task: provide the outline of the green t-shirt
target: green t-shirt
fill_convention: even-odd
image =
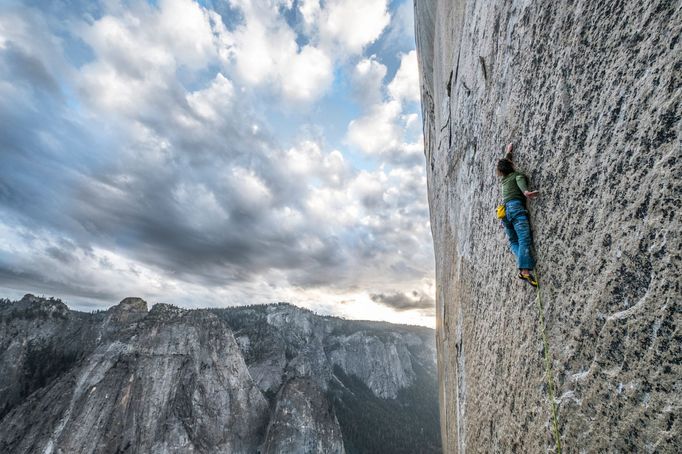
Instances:
[[[528,190],[526,176],[518,172],[514,171],[502,179],[501,183],[502,189],[502,195],[505,203],[514,199],[518,199],[523,201],[525,197],[523,193]]]

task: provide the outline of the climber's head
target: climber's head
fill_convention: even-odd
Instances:
[[[513,163],[509,160],[505,158],[499,160],[496,167],[498,176],[499,176],[503,177],[508,175],[513,172],[514,172],[514,168]]]

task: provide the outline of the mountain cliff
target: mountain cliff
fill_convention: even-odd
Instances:
[[[129,297],[107,311],[90,314],[72,311],[59,300],[26,295],[21,301],[0,303],[0,432],[0,452],[139,453],[331,453],[378,452],[368,440],[382,438],[381,433],[402,432],[402,436],[385,442],[399,444],[394,452],[436,452],[440,449],[435,378],[435,347],[432,329],[322,317],[287,304],[211,310],[186,310],[158,303],[149,310],[144,300]],[[372,426],[359,424],[368,404],[388,417]],[[352,400],[360,393],[367,393],[362,403]]]
[[[682,311],[680,225],[682,159],[680,130],[682,114],[682,10],[678,1],[627,1],[611,2],[528,0],[501,1],[415,0],[415,20],[422,100],[429,203],[436,258],[437,302],[437,337],[442,433],[445,452],[556,452],[561,442],[564,452],[679,452],[682,445],[681,341],[680,315]],[[515,161],[541,195],[529,205],[544,312],[537,309],[535,290],[515,280],[515,262],[493,212],[501,197],[494,168],[507,142],[515,142]],[[542,336],[545,327],[550,370],[556,383],[557,439],[552,431],[553,421]]]

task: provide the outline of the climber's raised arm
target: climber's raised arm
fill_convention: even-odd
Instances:
[[[539,191],[531,191],[528,187],[527,180],[524,174],[519,173],[515,175],[516,184],[523,194],[527,199],[533,199],[539,195]],[[508,161],[512,166],[509,168],[513,168],[513,143],[509,143],[506,147],[505,151],[505,155],[504,159]]]
[[[511,143],[509,143],[506,148],[505,155],[505,159],[506,159],[511,162],[513,162],[513,144]]]

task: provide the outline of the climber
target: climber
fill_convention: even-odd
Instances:
[[[505,229],[509,242],[510,248],[516,257],[519,270],[518,278],[524,280],[534,287],[538,286],[537,280],[532,272],[535,264],[531,251],[532,237],[529,221],[528,212],[525,206],[525,199],[531,200],[537,196],[539,191],[529,191],[526,176],[519,172],[515,171],[512,159],[513,143],[508,143],[506,150],[506,156],[498,161],[496,169],[498,175],[501,179],[502,193],[504,204],[499,206],[497,210],[498,217]]]

